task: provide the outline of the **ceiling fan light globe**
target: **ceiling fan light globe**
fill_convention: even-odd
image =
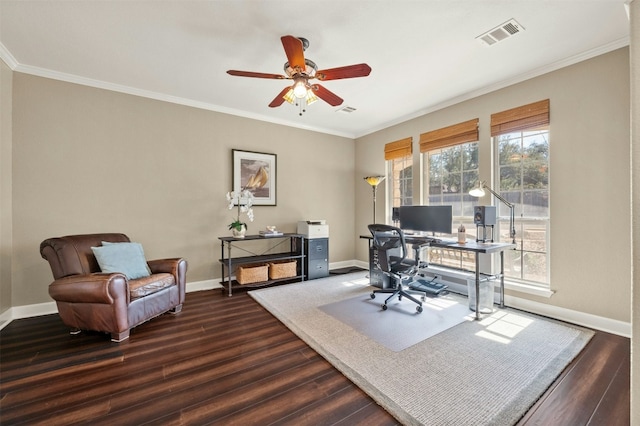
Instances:
[[[307,88],[304,82],[299,81],[294,85],[293,89],[293,93],[297,99],[305,98],[307,95]]]

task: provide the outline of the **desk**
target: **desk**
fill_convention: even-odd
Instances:
[[[438,242],[427,236],[409,235],[405,235],[405,240],[407,244],[423,244],[430,247],[446,248],[455,250],[466,251],[474,253],[475,259],[475,286],[476,296],[475,301],[476,305],[475,314],[476,319],[480,319],[479,304],[480,271],[479,258],[478,254],[483,253],[490,254],[499,253],[500,257],[500,271],[499,275],[500,281],[500,308],[504,308],[504,250],[516,248],[515,244],[509,243],[485,243],[472,241],[468,241],[464,244],[454,243]],[[368,239],[371,246],[372,236],[361,236],[359,238]]]

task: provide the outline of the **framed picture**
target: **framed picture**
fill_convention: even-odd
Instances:
[[[233,190],[238,192],[244,189],[248,189],[253,193],[254,197],[253,205],[267,205],[276,206],[277,174],[277,158],[276,154],[272,154],[237,150],[232,149],[232,168]]]

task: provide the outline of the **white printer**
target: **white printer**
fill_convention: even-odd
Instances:
[[[326,223],[326,220],[308,220],[306,221],[299,221],[297,228],[297,233],[304,235],[308,239],[325,238],[329,238],[329,227]]]

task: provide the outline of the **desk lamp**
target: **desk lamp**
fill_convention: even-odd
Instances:
[[[509,202],[493,190],[488,186],[486,185],[484,181],[479,181],[478,187],[468,191],[471,196],[479,198],[485,196],[485,188],[499,200],[509,207],[510,211],[510,235],[513,244],[516,244],[516,240],[515,237],[516,233],[514,221],[514,204]]]
[[[373,191],[373,222],[375,225],[376,221],[376,198],[377,188],[380,183],[385,179],[385,176],[367,176],[369,177],[364,177],[364,180],[372,187]]]

